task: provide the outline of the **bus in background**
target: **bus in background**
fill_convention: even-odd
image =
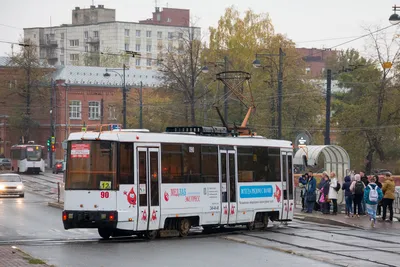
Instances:
[[[34,141],[29,141],[28,144],[17,145],[11,146],[11,154],[12,168],[11,166],[12,171],[20,173],[31,173],[38,174],[41,172],[45,172],[44,150],[44,146],[38,145],[33,142]]]

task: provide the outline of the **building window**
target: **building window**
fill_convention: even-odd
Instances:
[[[98,52],[99,50],[99,45],[94,45],[92,49],[92,52]]]
[[[311,68],[309,67],[308,66],[305,70],[306,74],[312,73],[311,72]]]
[[[64,39],[64,33],[61,33],[61,39]]]
[[[140,59],[136,59],[136,66],[140,66]]]
[[[101,113],[100,110],[100,102],[98,101],[89,101],[89,119],[92,120],[99,120],[100,118]]]
[[[157,32],[157,37],[158,39],[162,39],[162,32],[160,31]]]
[[[114,120],[118,119],[116,117],[116,106],[114,105],[109,105],[108,108],[108,119],[110,120]]]
[[[85,46],[85,52],[88,52],[88,46]]]
[[[136,30],[136,37],[140,37],[141,35],[141,31],[140,30]]]
[[[136,44],[135,49],[137,50],[135,51],[140,51],[140,47],[141,49],[140,45],[141,46],[140,44]]]
[[[125,29],[125,36],[129,36],[130,32],[130,30],[129,29]]]
[[[69,118],[72,119],[81,119],[81,101],[73,100],[74,101],[70,101],[69,112]]]
[[[63,54],[64,54],[64,47],[61,47],[60,49],[60,53]]]
[[[99,32],[98,31],[94,31],[94,37],[99,37]]]
[[[64,61],[61,61],[61,65],[64,66],[65,65]]]
[[[183,33],[179,32],[181,33],[178,33],[179,39],[182,39],[183,37]]]
[[[73,61],[78,61],[79,59],[79,54],[70,54],[70,60]]]
[[[152,59],[147,59],[146,65],[149,67],[151,67],[151,63],[152,65],[151,60]]]
[[[183,41],[179,41],[179,49],[181,52],[184,48],[184,44]]]
[[[171,18],[167,18],[167,22],[171,22],[172,21]]]
[[[129,44],[125,44],[125,51],[129,51]]]
[[[173,39],[173,33],[172,32],[168,32],[168,39]]]
[[[172,51],[173,50],[173,46],[171,42],[169,43],[168,44],[168,49],[167,47],[168,51]]]
[[[146,47],[146,51],[148,52],[152,52],[151,51],[152,46],[151,45],[147,45]]]
[[[84,33],[84,37],[86,40],[89,36],[88,31],[85,31]]]
[[[151,38],[152,32],[150,31],[146,31],[146,36],[147,38]]]
[[[73,40],[70,40],[70,46],[74,46],[73,47],[79,46],[79,40],[77,39]]]

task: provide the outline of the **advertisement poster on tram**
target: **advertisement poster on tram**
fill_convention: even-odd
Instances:
[[[279,208],[279,203],[281,202],[282,192],[279,183],[267,183],[263,184],[257,183],[239,183],[239,190],[238,195],[239,205],[239,209],[254,208],[266,208],[264,207],[273,208]]]
[[[72,144],[71,147],[71,158],[89,158],[90,154],[90,144]]]
[[[163,208],[179,208],[183,207],[188,208],[197,208],[199,207],[203,208],[203,211],[211,211],[219,208],[220,200],[220,193],[219,184],[204,184],[200,185],[190,184],[176,184],[172,185],[166,184],[162,184],[162,198]]]

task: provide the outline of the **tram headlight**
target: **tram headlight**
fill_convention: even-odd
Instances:
[[[17,188],[18,190],[22,190],[23,189],[23,185],[18,185]]]
[[[0,185],[0,190],[4,190],[5,189],[4,185]]]

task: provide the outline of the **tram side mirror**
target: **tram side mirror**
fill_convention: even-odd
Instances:
[[[308,160],[306,155],[303,155],[302,157],[304,166],[308,166]]]

